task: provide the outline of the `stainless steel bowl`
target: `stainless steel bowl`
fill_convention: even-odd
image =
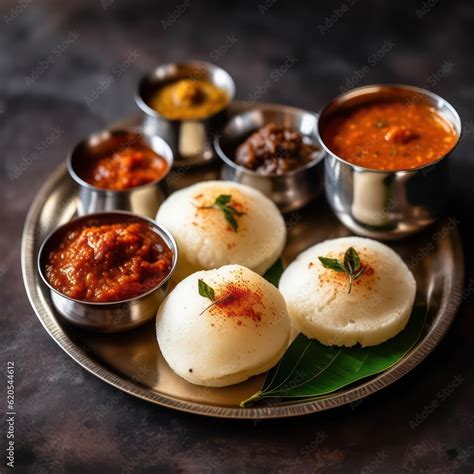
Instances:
[[[214,157],[212,146],[213,135],[223,126],[227,117],[227,106],[217,113],[206,118],[194,120],[169,120],[150,107],[148,103],[153,93],[164,84],[177,79],[195,78],[209,81],[228,93],[230,105],[235,93],[235,84],[230,75],[225,70],[206,62],[192,61],[190,62],[166,64],[158,67],[141,79],[135,99],[138,106],[144,113],[145,117],[143,126],[146,133],[164,138],[170,145],[175,157],[176,165],[181,166],[190,166],[199,165],[211,161]]]
[[[351,164],[333,153],[324,142],[322,138],[326,126],[331,118],[356,106],[373,102],[393,99],[416,103],[425,103],[435,108],[439,114],[452,124],[459,138],[461,134],[461,120],[455,109],[446,101],[432,92],[415,87],[402,85],[372,85],[358,88],[348,92],[334,99],[320,113],[318,125],[318,135],[320,142],[326,153],[325,162],[325,181],[326,195],[330,205],[343,224],[357,234],[386,240],[399,238],[414,233],[433,223],[443,212],[446,203],[448,182],[448,164],[447,155],[435,162],[418,168],[398,171],[379,171]]]
[[[134,130],[109,130],[93,134],[87,139],[79,143],[68,156],[67,165],[69,174],[79,187],[78,215],[84,215],[106,211],[124,210],[148,217],[154,217],[160,204],[164,201],[169,193],[165,175],[159,180],[125,190],[118,191],[99,188],[88,183],[81,178],[81,167],[86,165],[87,161],[96,159],[96,157],[107,153],[112,153],[124,147],[138,143],[147,146],[168,161],[168,174],[173,165],[173,154],[167,143],[161,138],[138,133]]]
[[[288,127],[317,142],[317,115],[313,113],[296,108],[278,105],[256,106],[251,110],[233,117],[219,135],[215,136],[214,143],[217,154],[223,162],[222,179],[234,181],[251,186],[261,191],[275,202],[283,213],[294,211],[304,206],[319,195],[322,189],[323,171],[322,159],[324,154],[322,150],[315,160],[300,168],[281,175],[264,175],[239,165],[233,159],[237,147],[252,133],[261,127],[271,122]]]
[[[111,213],[101,213],[80,217],[61,226],[48,235],[41,247],[38,256],[38,271],[44,283],[49,288],[53,305],[64,318],[73,324],[99,332],[116,332],[128,330],[145,323],[154,317],[169,288],[169,281],[174,271],[178,258],[178,251],[176,243],[172,235],[151,219],[137,216],[127,212],[115,212]],[[44,272],[47,256],[57,242],[67,231],[80,225],[95,222],[121,222],[125,220],[137,220],[144,221],[161,237],[171,250],[173,254],[173,261],[170,273],[160,284],[147,292],[132,298],[121,301],[106,303],[87,302],[71,298],[59,292],[48,281]]]

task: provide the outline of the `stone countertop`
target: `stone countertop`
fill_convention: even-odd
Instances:
[[[139,75],[157,64],[190,58],[209,60],[227,69],[236,81],[239,99],[277,102],[315,110],[344,89],[377,82],[407,83],[427,87],[449,100],[460,111],[466,132],[452,159],[451,213],[457,218],[466,253],[466,285],[473,289],[472,208],[474,163],[469,151],[473,145],[474,74],[472,57],[474,18],[474,3],[466,1],[362,2],[343,0],[310,6],[309,2],[270,0],[239,2],[239,7],[221,2],[182,0],[163,2],[104,0],[94,2],[17,0],[1,2],[0,21],[0,143],[2,149],[0,183],[8,201],[1,211],[1,237],[0,291],[2,344],[0,350],[4,374],[7,360],[15,363],[16,403],[16,465],[19,472],[55,473],[60,472],[313,472],[472,472],[474,468],[474,430],[472,358],[474,344],[473,297],[465,298],[456,320],[445,339],[429,358],[401,381],[359,403],[315,415],[276,421],[233,421],[207,419],[158,407],[128,396],[87,373],[62,352],[41,327],[26,297],[20,273],[20,236],[28,207],[42,184],[77,140],[121,117],[137,111],[132,97]],[[416,427],[409,423],[419,415],[424,420]],[[439,393],[444,390],[451,392],[441,401]],[[438,400],[436,410],[426,409]]]

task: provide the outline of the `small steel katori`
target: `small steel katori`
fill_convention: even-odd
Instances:
[[[390,171],[382,171],[366,168],[350,163],[338,156],[327,146],[322,137],[324,129],[333,117],[354,107],[382,100],[399,100],[415,103],[424,103],[431,106],[454,127],[459,139],[461,135],[461,120],[455,109],[445,100],[432,92],[412,86],[379,84],[361,87],[350,91],[332,100],[320,113],[318,124],[318,138],[325,152],[325,189],[327,199],[332,209],[343,224],[356,234],[383,240],[397,239],[415,233],[436,221],[444,212],[449,181],[448,170],[449,156],[453,150],[435,162],[413,169]]]

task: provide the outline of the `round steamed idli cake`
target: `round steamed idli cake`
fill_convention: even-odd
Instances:
[[[286,241],[286,227],[282,216],[275,204],[260,192],[248,186],[226,181],[205,181],[175,192],[160,206],[156,219],[158,223],[170,230],[177,242],[179,250],[179,260],[174,276],[177,281],[199,270],[216,268],[228,264],[241,264],[262,275],[279,257]],[[230,197],[228,204],[239,213],[233,215],[238,228],[233,229],[221,208],[213,206],[217,198],[222,195]]]
[[[174,372],[191,383],[217,387],[235,384],[268,370],[276,364],[285,352],[289,340],[291,324],[283,297],[276,287],[257,274],[246,268],[238,265],[229,265],[213,270],[196,272],[179,283],[166,298],[158,311],[156,325],[157,339],[163,356]],[[214,305],[209,298],[199,295],[199,279],[213,289],[215,294]]]
[[[279,284],[279,288],[286,300],[288,311],[294,327],[310,338],[315,339],[326,345],[351,346],[359,343],[363,346],[377,345],[393,337],[404,328],[410,316],[416,293],[416,282],[411,272],[398,254],[382,243],[370,239],[355,237],[346,237],[322,242],[304,251],[284,271]],[[357,251],[362,265],[366,266],[365,272],[355,281],[349,294],[349,278],[347,273],[339,272],[324,267],[317,257],[333,258],[343,261],[346,250],[351,247]]]

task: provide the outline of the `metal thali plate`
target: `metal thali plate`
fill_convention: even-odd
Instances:
[[[263,375],[233,386],[221,388],[211,388],[192,385],[174,374],[161,356],[155,337],[154,321],[137,329],[120,334],[97,334],[72,326],[59,316],[52,305],[49,292],[38,275],[36,264],[39,247],[49,232],[75,216],[78,197],[77,188],[69,177],[64,163],[47,180],[33,202],[26,220],[23,234],[21,260],[24,281],[31,304],[45,329],[60,347],[79,364],[93,374],[117,388],[142,399],[174,409],[204,415],[228,418],[253,419],[288,417],[322,411],[358,400],[386,387],[414,368],[437,346],[453,320],[462,296],[463,272],[463,253],[456,222],[448,217],[423,232],[408,238],[388,244],[398,252],[414,273],[417,283],[417,301],[426,304],[428,309],[428,328],[426,334],[406,356],[390,369],[374,377],[356,383],[347,388],[319,398],[264,404],[242,409],[238,403],[257,391],[263,382]],[[305,208],[286,216],[288,231],[288,242],[282,257],[285,265],[292,261],[301,251],[322,240],[350,235],[329,209],[323,196]],[[219,178],[219,164],[173,172],[173,186],[177,189],[197,181]]]

